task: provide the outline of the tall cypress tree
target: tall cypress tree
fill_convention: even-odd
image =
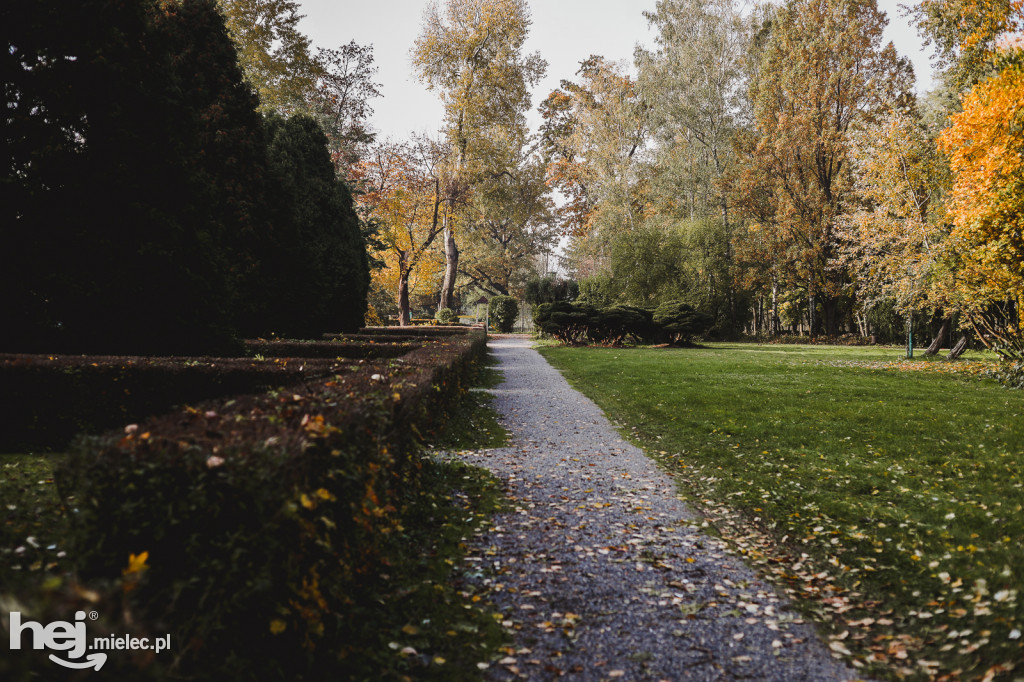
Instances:
[[[3,57],[7,110],[3,138],[7,166],[3,184],[5,242],[12,247],[3,249],[0,350],[19,350],[134,353],[210,353],[230,348],[233,336],[231,312],[238,300],[239,280],[251,275],[255,262],[245,248],[260,225],[265,144],[253,94],[243,85],[233,46],[212,0],[187,0],[157,4],[150,0],[17,0],[2,11],[9,47]]]
[[[328,150],[326,137],[316,120],[306,116],[297,116],[287,119],[272,115],[267,118],[268,140],[268,163],[274,186],[273,239],[268,242],[260,297],[267,304],[258,332],[307,337],[331,331],[351,331],[361,326],[365,311],[369,279],[368,261],[351,195],[345,184],[336,177]]]

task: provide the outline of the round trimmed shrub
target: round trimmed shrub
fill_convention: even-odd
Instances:
[[[678,301],[669,301],[658,306],[653,313],[653,322],[661,328],[664,333],[668,335],[673,344],[682,344],[689,343],[693,337],[703,334],[712,326],[713,320],[710,316],[697,310],[691,305]]]
[[[496,331],[504,333],[511,332],[519,313],[519,308],[518,301],[512,296],[499,295],[490,299],[488,306],[488,312],[491,325]]]
[[[446,308],[440,308],[435,314],[434,319],[441,325],[455,325],[459,323],[459,317],[456,312],[449,308],[445,307]]]

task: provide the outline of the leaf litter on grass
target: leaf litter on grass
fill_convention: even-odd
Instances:
[[[969,389],[934,384],[949,379],[932,370],[945,364],[927,360],[914,368],[901,362],[864,364],[848,351],[836,360],[837,377],[828,358],[803,359],[793,351],[775,358],[776,367],[765,366],[762,355],[745,367],[713,348],[676,367],[666,366],[642,350],[635,365],[626,354],[607,364],[599,351],[586,354],[587,365],[564,358],[567,352],[545,353],[567,368],[574,382],[627,427],[622,431],[659,460],[709,516],[723,538],[791,595],[803,610],[829,626],[833,652],[874,675],[927,679],[1008,679],[1024,656],[1020,638],[1022,611],[1018,590],[1023,580],[1017,539],[1021,534],[1021,439],[1015,428],[1022,407],[981,382],[968,384],[984,394],[986,407],[974,407]],[[807,392],[815,396],[813,402],[800,402],[803,417],[773,416],[770,408]],[[825,437],[819,444],[804,428],[801,442],[785,441],[794,420],[816,426]],[[955,431],[941,428],[937,409],[983,415],[955,420]],[[700,375],[711,390],[694,394],[688,373]],[[882,421],[868,411],[860,415],[873,398]],[[675,397],[656,391],[662,385],[672,385]],[[717,402],[707,391],[721,390],[727,395]],[[634,387],[616,378],[624,374],[633,376]],[[1006,411],[1019,415],[1016,421],[997,417]],[[888,367],[912,373],[876,372]],[[639,362],[656,368],[645,374]],[[835,402],[839,394],[853,407]],[[837,434],[840,425],[852,436]]]

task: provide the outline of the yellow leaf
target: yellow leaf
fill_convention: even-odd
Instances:
[[[279,619],[275,619],[270,622],[270,630],[272,634],[279,634],[285,630],[287,626],[285,622]]]
[[[145,564],[148,558],[148,551],[145,551],[138,555],[134,554],[130,554],[128,567],[123,570],[123,575],[126,576],[142,572],[150,567]]]
[[[300,501],[303,507],[310,510],[314,508],[316,504],[309,496],[304,493],[300,497]]]

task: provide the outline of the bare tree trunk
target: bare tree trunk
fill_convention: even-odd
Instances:
[[[410,273],[407,260],[408,256],[408,252],[403,251],[399,253],[399,281],[398,292],[399,322],[400,326],[406,326],[410,325],[411,319],[411,313],[409,295],[409,279]]]
[[[939,329],[934,339],[925,351],[925,356],[933,356],[937,354],[945,342],[951,326],[951,317],[947,316],[943,320]]]
[[[443,233],[445,257],[446,258],[445,271],[440,297],[439,308],[451,308],[453,299],[459,259],[459,251],[456,244],[453,230],[446,226]]]
[[[814,295],[811,291],[808,296],[808,310],[809,332],[808,334],[811,339],[815,338],[816,332],[815,307],[815,299]]]
[[[771,321],[771,335],[777,338],[780,334],[780,322],[778,312],[778,282],[773,277],[772,288]]]
[[[956,360],[965,352],[967,345],[967,335],[964,334],[946,356],[946,360]]]

